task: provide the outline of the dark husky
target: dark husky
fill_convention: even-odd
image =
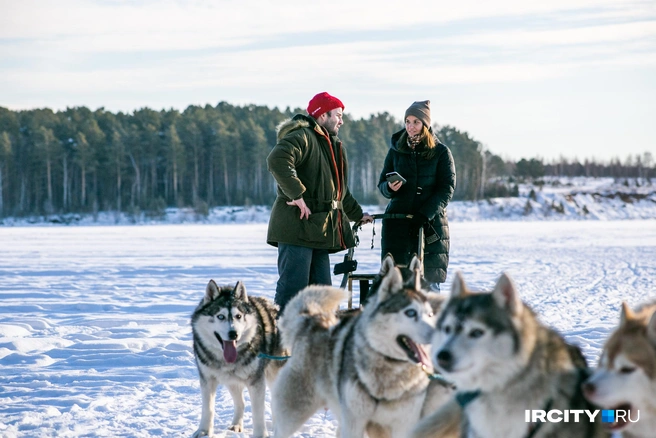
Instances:
[[[249,391],[253,416],[254,437],[268,437],[265,425],[265,399],[266,383],[271,384],[283,362],[269,360],[258,355],[284,356],[276,326],[277,308],[271,301],[260,297],[248,297],[243,283],[239,282],[234,286],[219,286],[211,279],[207,286],[204,297],[193,312],[191,321],[194,353],[199,374],[202,397],[202,414],[199,426],[193,437],[212,436],[216,390],[219,384],[226,385],[233,399],[235,410],[230,431],[243,432],[244,399],[243,394],[244,386]]]

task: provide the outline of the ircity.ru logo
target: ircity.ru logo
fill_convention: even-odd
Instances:
[[[594,422],[600,410],[591,411],[589,410],[551,410],[547,411],[543,410],[525,410],[525,420],[527,423],[548,422],[552,423],[565,422],[578,422],[583,421]],[[621,421],[634,423],[639,421],[640,411],[634,411],[635,419],[631,417],[632,413],[630,410],[614,409],[616,410],[601,410],[601,419],[603,423],[613,423]]]
[[[617,410],[602,410],[602,423],[614,423],[622,421],[623,422],[630,422],[634,423],[639,421],[640,414],[639,410],[635,411],[636,415],[635,421],[631,416],[631,411],[629,410],[615,409]]]

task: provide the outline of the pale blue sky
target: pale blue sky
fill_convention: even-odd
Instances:
[[[513,0],[351,1],[115,0],[0,0],[0,105],[14,110],[47,107],[57,110],[75,106],[130,112],[141,107],[164,109],[227,102],[238,105],[252,103],[274,107],[304,107],[315,92],[327,91],[343,100],[347,112],[357,118],[386,111],[401,119],[407,106],[415,100],[432,100],[432,121],[467,131],[494,153],[510,159],[540,157],[548,160],[556,157],[608,159],[647,152],[656,155],[656,0]]]

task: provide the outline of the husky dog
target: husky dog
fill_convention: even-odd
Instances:
[[[239,282],[234,286],[219,286],[211,279],[206,288],[205,295],[194,311],[191,319],[194,353],[199,374],[202,398],[202,414],[199,426],[193,437],[212,436],[217,385],[221,384],[227,387],[233,399],[235,409],[230,431],[243,432],[244,399],[243,394],[244,387],[248,388],[252,405],[254,437],[268,437],[265,425],[265,399],[266,383],[271,383],[283,363],[258,356],[261,353],[272,356],[284,356],[285,352],[280,348],[280,341],[276,325],[277,307],[267,299],[259,297],[248,297],[243,283]]]
[[[419,287],[429,298],[434,308],[434,313],[437,313],[437,310],[445,299],[444,296],[437,293],[433,293],[429,291],[430,284],[424,279],[422,272],[423,268],[420,260],[415,253],[407,267],[397,265],[391,253],[387,253],[383,260],[389,259],[387,263],[382,263],[379,273],[375,275],[372,281],[371,286],[365,298],[361,302],[361,306],[365,306],[369,300],[373,300],[373,296],[379,288],[388,270],[388,268],[394,266],[399,269],[404,283],[414,279],[418,269],[419,271]]]
[[[454,389],[453,385],[436,372],[431,375],[420,417],[422,418],[426,415],[433,412],[447,402],[454,393]],[[380,287],[382,281],[391,266],[396,266],[400,271],[404,283],[416,281],[415,276],[417,272],[421,273],[423,269],[421,262],[415,254],[407,267],[396,265],[392,256],[389,252],[385,257],[389,259],[388,263],[383,263],[379,272],[372,281],[370,292],[367,299],[373,296]],[[421,274],[419,274],[419,281],[421,290],[425,295],[432,309],[434,315],[438,315],[446,299],[445,295],[428,290],[430,285]],[[430,357],[430,346],[426,345],[424,347]],[[372,433],[369,432],[370,438],[373,438]]]
[[[641,306],[636,312],[632,311],[626,303],[622,303],[622,307],[619,327],[608,339],[603,349],[599,364],[594,373],[583,386],[584,393],[587,399],[605,409],[628,411],[628,419],[613,423],[606,423],[612,432],[621,431],[624,437],[639,437],[644,438],[656,436],[656,302]]]
[[[291,436],[316,410],[328,406],[338,419],[341,437],[363,437],[366,430],[370,437],[376,436],[407,437],[411,429],[419,418],[429,381],[427,374],[422,367],[430,367],[430,360],[422,344],[430,342],[435,320],[431,307],[426,297],[419,288],[419,270],[415,271],[410,281],[404,283],[400,271],[389,257],[383,261],[383,278],[367,305],[361,311],[345,313],[339,317],[335,314],[339,304],[345,297],[345,291],[327,286],[310,286],[302,291],[288,303],[279,323],[283,345],[293,351],[292,357],[282,370],[272,389],[272,409],[275,420],[274,437],[281,438]]]
[[[521,438],[528,437],[579,438],[604,436],[599,421],[591,424],[584,413],[585,422],[526,422],[525,410],[593,410],[582,395],[580,386],[585,377],[586,362],[578,348],[567,344],[560,335],[540,323],[531,309],[521,302],[512,280],[504,273],[491,293],[473,293],[468,290],[461,274],[456,273],[451,295],[439,317],[432,345],[434,365],[457,387],[457,395],[439,410],[421,421],[413,432],[413,438],[459,436],[470,438]]]

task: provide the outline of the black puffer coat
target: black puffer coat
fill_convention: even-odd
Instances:
[[[425,238],[430,241],[430,235],[437,235],[437,241],[425,244],[424,255],[424,277],[430,282],[443,283],[446,279],[449,256],[449,232],[446,208],[454,193],[456,178],[454,161],[450,150],[436,139],[435,153],[429,159],[423,145],[418,146],[416,151],[409,148],[405,142],[397,143],[406,129],[402,130],[392,135],[390,147],[379,180],[378,186],[384,197],[391,199],[386,209],[386,213],[416,214],[420,213],[427,217],[429,221],[425,228]],[[408,264],[412,255],[417,252],[418,236],[418,228],[412,227],[410,221],[405,219],[388,219],[383,221],[382,234],[382,257],[391,252],[397,263]],[[396,171],[407,180],[397,192],[390,191],[386,178],[386,173]]]

